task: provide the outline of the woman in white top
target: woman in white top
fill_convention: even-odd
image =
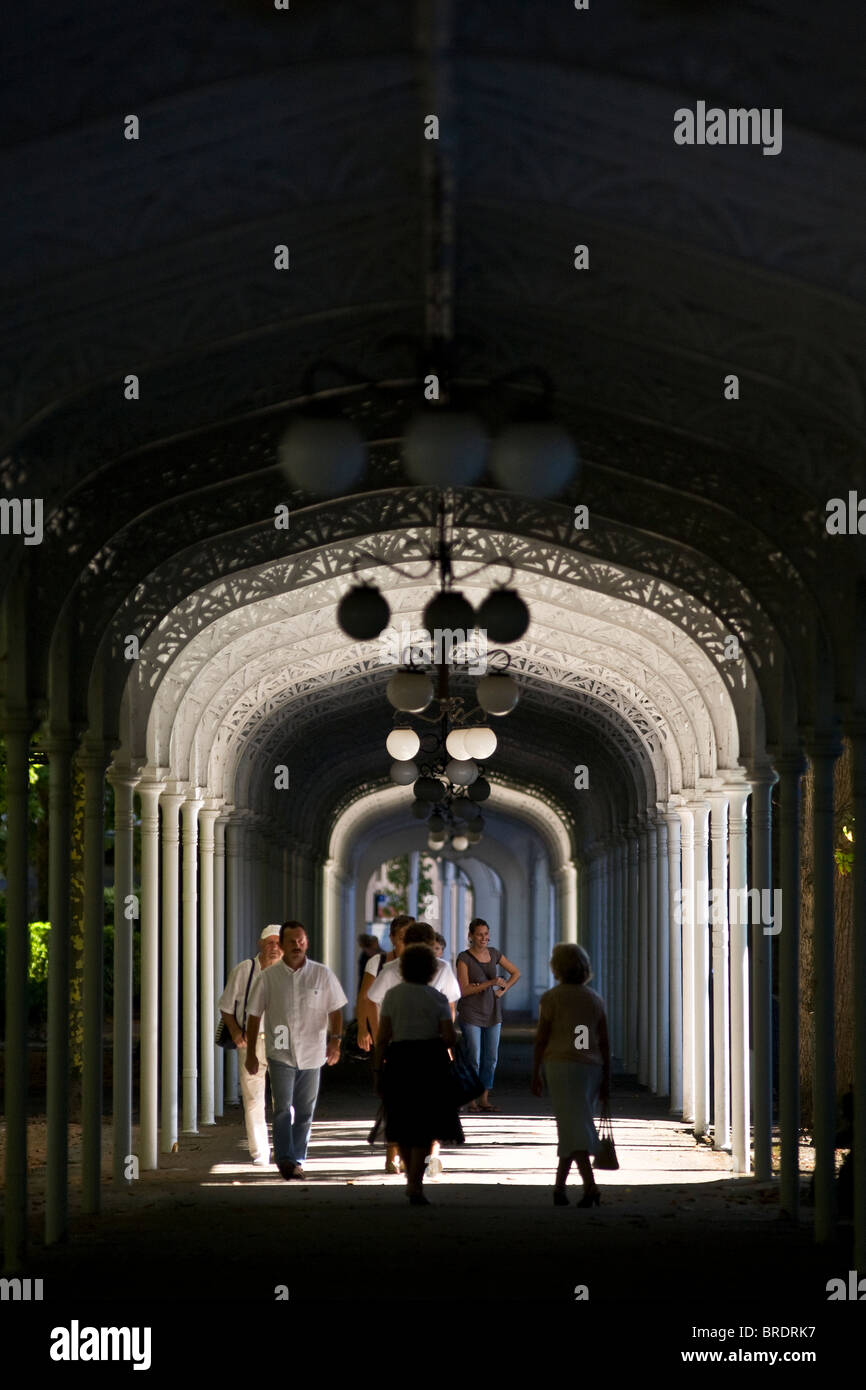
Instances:
[[[438,962],[428,945],[408,945],[399,959],[403,982],[389,990],[382,1003],[374,1063],[385,1108],[387,1142],[398,1144],[407,1180],[407,1194],[412,1205],[429,1205],[422,1191],[426,1156],[434,1140],[459,1142],[462,1134],[451,1084],[448,1051],[457,1041],[448,1000],[430,985]]]

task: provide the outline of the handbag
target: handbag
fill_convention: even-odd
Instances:
[[[451,1082],[454,1101],[458,1108],[469,1103],[482,1095],[485,1089],[481,1083],[478,1072],[462,1044],[459,1042],[453,1050],[453,1059],[450,1065]]]
[[[224,1020],[221,1016],[217,1025],[214,1041],[216,1045],[226,1050],[236,1050],[236,1044]],[[243,1014],[245,1027],[247,1011],[247,1003],[255,967],[255,959],[253,957],[244,997]],[[234,1014],[235,1022],[238,1022],[235,1007]]]
[[[594,1168],[604,1170],[616,1170],[620,1166],[617,1158],[611,1120],[608,1106],[605,1104],[602,1110],[599,1121],[599,1147],[594,1159]]]

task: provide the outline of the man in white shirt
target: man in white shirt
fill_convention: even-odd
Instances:
[[[223,1020],[240,1053],[239,1077],[251,1161],[257,1166],[269,1166],[269,1143],[265,1103],[267,1064],[264,1033],[259,1037],[256,1052],[260,1065],[257,1074],[251,1075],[243,1064],[243,1055],[247,1045],[246,1025],[249,999],[247,990],[263,972],[281,958],[279,939],[280,925],[272,924],[265,927],[260,936],[258,958],[241,961],[231,972],[218,1005]]]
[[[248,1004],[246,1070],[254,1077],[259,1069],[256,1046],[261,1018],[266,1017],[266,1051],[274,1105],[273,1139],[275,1161],[284,1179],[302,1178],[319,1086],[321,1065],[333,1065],[339,1060],[342,1029],[342,1009],[348,1000],[335,974],[325,965],[307,959],[308,937],[302,924],[291,920],[280,927],[281,959],[253,983]]]

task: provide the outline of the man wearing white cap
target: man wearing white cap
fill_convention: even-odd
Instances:
[[[218,1005],[223,1019],[239,1051],[239,1077],[243,1101],[248,1142],[252,1162],[257,1166],[269,1166],[269,1144],[265,1102],[267,1065],[264,1033],[260,1032],[257,1042],[257,1055],[261,1065],[257,1073],[252,1076],[245,1066],[247,1006],[250,989],[262,972],[279,960],[282,954],[279,942],[280,926],[272,924],[265,927],[260,936],[258,956],[242,961],[232,970]]]

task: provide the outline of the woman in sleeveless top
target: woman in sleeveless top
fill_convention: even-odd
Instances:
[[[501,997],[520,979],[520,971],[497,949],[489,945],[489,926],[483,919],[475,918],[469,924],[469,947],[458,955],[456,965],[461,994],[457,1007],[457,1019],[461,1028],[464,1044],[478,1072],[484,1091],[479,1100],[469,1105],[467,1110],[492,1112],[498,1109],[489,1102],[489,1091],[492,1086],[497,1062],[502,1018]],[[500,968],[508,973],[508,980],[499,974]]]

